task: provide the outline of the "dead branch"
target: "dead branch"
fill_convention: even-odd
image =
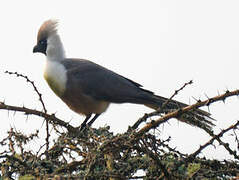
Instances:
[[[239,121],[236,121],[238,122],[234,124],[223,130],[218,134],[216,135],[212,135],[212,133],[209,134],[213,137],[208,141],[208,142],[203,145],[199,147],[200,148],[193,153],[191,154],[190,155],[187,159],[193,158],[194,159],[198,154],[202,152],[202,150],[206,148],[207,146],[212,145],[215,140],[218,140],[221,145],[221,141],[220,137],[221,137],[227,132],[231,130],[236,128],[239,124]],[[232,156],[233,154],[234,156],[234,158],[239,160],[239,158],[235,151],[232,151],[229,147],[229,151],[228,148],[226,148]]]
[[[25,80],[31,84],[34,90],[37,94],[39,98],[39,100],[43,108],[44,113],[47,113],[47,110],[45,104],[43,100],[42,95],[37,88],[34,82],[35,81],[30,80],[28,77],[28,76],[21,74],[17,72],[15,72],[5,71],[6,74],[12,75],[16,75],[17,77],[21,77],[25,79]],[[48,119],[44,119],[46,120],[46,140],[45,138],[46,142],[46,156],[48,159],[48,155],[47,153],[49,149],[49,140],[50,136],[49,129],[49,124]]]
[[[27,115],[34,115],[45,118],[46,119],[50,120],[50,122],[56,125],[59,125],[65,127],[68,131],[72,132],[76,132],[78,130],[72,126],[68,123],[67,123],[62,120],[57,118],[54,114],[50,115],[41,111],[35,110],[28,108],[24,107],[14,106],[8,105],[3,102],[0,102],[0,109],[11,111],[23,112]]]

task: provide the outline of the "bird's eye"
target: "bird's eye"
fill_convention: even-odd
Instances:
[[[47,42],[45,39],[44,40],[40,40],[39,42],[41,45],[45,45]]]

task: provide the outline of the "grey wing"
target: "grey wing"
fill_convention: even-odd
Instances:
[[[71,84],[71,88],[77,88],[81,89],[83,93],[92,97],[95,99],[100,100],[117,103],[122,103],[126,102],[137,103],[142,104],[149,101],[148,97],[152,96],[153,93],[147,90],[141,89],[141,85],[118,74],[103,67],[90,61],[85,60],[73,59],[69,59],[63,62],[64,66],[67,68],[68,80],[68,84]]]

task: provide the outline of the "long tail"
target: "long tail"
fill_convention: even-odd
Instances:
[[[211,129],[214,125],[212,121],[215,120],[209,116],[211,115],[211,114],[205,111],[199,109],[195,109],[195,110],[190,111],[181,115],[178,119],[179,120],[188,124],[204,129]],[[146,104],[144,105],[146,106],[156,110],[161,107],[163,106],[161,105],[165,104],[163,108],[162,108],[162,112],[165,113],[171,112],[180,108],[188,106],[189,105],[173,100],[169,100],[166,98],[159,96],[153,95],[153,99],[154,103]],[[166,104],[164,103],[167,102]]]

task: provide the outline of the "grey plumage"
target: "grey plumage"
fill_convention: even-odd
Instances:
[[[101,101],[113,103],[128,103],[143,104],[156,110],[164,104],[168,99],[160,96],[154,95],[154,93],[150,91],[143,89],[141,85],[112,71],[105,68],[97,64],[87,60],[79,59],[67,59],[61,62],[65,66],[69,78],[67,83],[69,88],[68,90],[75,98],[77,95],[71,93],[81,89],[82,91],[81,93],[92,98],[97,101]],[[204,111],[200,110],[196,110],[184,115],[180,118],[180,120],[192,125],[197,126],[209,128],[212,124],[210,120],[210,114]],[[162,112],[166,113],[173,110],[187,106],[186,104],[173,100],[169,100]]]
[[[67,59],[61,63],[67,68],[68,79],[68,87],[70,87],[70,84],[74,84],[75,88],[82,89],[83,93],[88,95],[92,97],[97,100],[118,103],[123,103],[127,102],[143,104],[152,103],[152,97],[153,93],[147,90],[141,89],[141,85],[118,74],[99,65],[87,60],[77,59]],[[78,84],[70,82],[76,80]]]

